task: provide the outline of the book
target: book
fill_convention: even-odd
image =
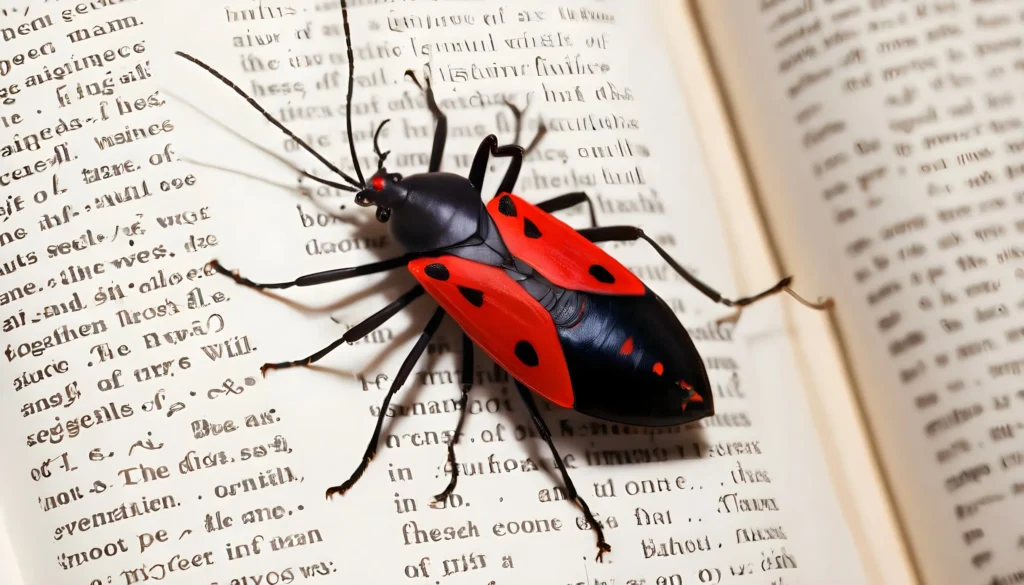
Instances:
[[[0,576],[11,585],[181,583],[255,585],[287,583],[854,584],[978,585],[1024,583],[1024,426],[1021,385],[1024,296],[1021,5],[1011,2],[839,0],[493,2],[350,2],[344,16],[338,1],[119,1],[4,3],[0,65],[0,321],[3,325],[0,515]],[[352,342],[342,336],[409,293],[415,279],[403,267],[319,285],[256,291],[217,271],[211,262],[258,282],[289,282],[303,275],[402,257],[390,226],[355,200],[348,177],[374,174],[385,151],[387,170],[407,177],[429,168],[438,123],[408,71],[431,87],[447,123],[441,171],[466,176],[485,138],[530,147],[511,192],[534,204],[568,193],[586,192],[599,226],[637,226],[687,271],[731,300],[755,294],[792,275],[791,289],[810,304],[831,298],[831,309],[815,311],[787,294],[771,295],[736,312],[693,286],[646,240],[599,243],[661,297],[694,339],[713,389],[714,413],[685,425],[650,427],[602,421],[537,397],[539,412],[557,450],[557,462],[509,374],[475,346],[473,374],[463,378],[464,332],[448,317],[426,343],[422,334],[438,304],[425,294]],[[593,524],[573,499],[556,463],[562,463],[612,548],[599,559]],[[510,160],[491,157],[481,191],[485,203],[498,193]],[[590,225],[586,203],[553,213],[578,231]],[[264,364],[298,360],[341,340],[313,365],[260,371]],[[377,449],[351,490],[325,497],[355,472],[371,443]],[[423,349],[389,404],[384,402],[411,351]],[[268,116],[184,53],[214,69],[267,110]]]

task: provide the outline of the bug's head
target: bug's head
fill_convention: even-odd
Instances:
[[[393,211],[404,203],[408,194],[407,189],[401,184],[402,176],[396,173],[388,173],[386,169],[382,167],[368,180],[368,187],[359,191],[355,197],[356,204],[364,207],[377,206],[376,216],[379,221],[387,222]]]

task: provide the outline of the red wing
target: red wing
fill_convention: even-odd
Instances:
[[[436,258],[422,258],[409,263],[408,268],[425,289],[459,324],[467,335],[497,363],[529,388],[560,406],[572,408],[574,399],[568,368],[554,323],[549,313],[520,285],[509,277],[503,269],[452,256],[441,256]]]
[[[610,295],[642,295],[646,292],[643,282],[609,254],[557,218],[515,195],[505,193],[490,200],[486,208],[497,226],[502,238],[512,254],[532,267],[553,283],[566,289]]]

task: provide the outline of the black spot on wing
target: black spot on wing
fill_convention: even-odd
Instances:
[[[522,340],[517,343],[514,349],[515,354],[519,360],[528,366],[537,366],[539,363],[539,358],[533,346],[529,342]]]
[[[607,269],[600,265],[596,264],[590,266],[589,273],[600,282],[609,284],[615,282],[615,278]]]
[[[528,237],[534,239],[540,238],[542,234],[536,225],[529,218],[524,218],[524,234]]]
[[[514,217],[518,214],[514,203],[510,197],[504,194],[499,200],[498,211],[505,216]]]
[[[425,273],[432,278],[438,280],[446,281],[451,276],[448,270],[442,263],[434,263],[429,265],[425,269]]]
[[[476,307],[480,307],[483,305],[484,295],[482,291],[468,287],[462,286],[461,285],[457,288],[465,299]]]

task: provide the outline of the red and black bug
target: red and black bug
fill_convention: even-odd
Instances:
[[[568,193],[534,205],[512,194],[524,157],[543,135],[543,127],[527,150],[516,144],[499,145],[495,135],[486,136],[477,150],[468,178],[439,170],[447,135],[447,118],[437,105],[428,79],[423,89],[436,125],[428,171],[406,177],[387,171],[375,135],[373,143],[379,166],[368,182],[364,179],[351,135],[351,108],[354,66],[346,2],[341,0],[349,63],[347,122],[355,179],[322,157],[229,80],[192,56],[178,52],[230,86],[275,125],[349,184],[331,181],[303,172],[308,178],[355,194],[356,204],[376,208],[377,220],[388,223],[391,236],[407,251],[402,256],[365,265],[328,270],[277,283],[256,283],[212,261],[211,266],[240,284],[259,289],[282,289],[315,285],[407,267],[419,284],[345,333],[341,338],[306,358],[264,365],[261,371],[313,364],[341,345],[364,337],[425,293],[439,305],[398,372],[383,402],[377,423],[362,460],[348,480],[327,490],[327,497],[344,493],[357,482],[374,456],[389,403],[406,380],[447,313],[463,330],[461,409],[454,436],[447,450],[452,479],[437,499],[444,499],[455,489],[458,475],[454,451],[465,417],[474,368],[474,346],[478,346],[510,374],[539,433],[549,447],[566,487],[566,494],[579,505],[597,537],[598,559],[610,548],[597,521],[573,485],[532,396],[533,391],[556,404],[600,419],[641,426],[681,425],[715,413],[712,392],[703,361],[684,327],[666,303],[637,277],[596,244],[609,241],[644,240],[684,279],[713,301],[740,309],[760,299],[784,291],[812,308],[825,308],[831,303],[808,303],[790,289],[790,277],[754,296],[731,301],[690,274],[641,229],[631,226],[598,227],[591,199],[583,192]],[[484,205],[481,190],[490,156],[510,158],[510,163],[496,194]],[[577,231],[551,214],[584,203],[589,206],[591,227]]]

